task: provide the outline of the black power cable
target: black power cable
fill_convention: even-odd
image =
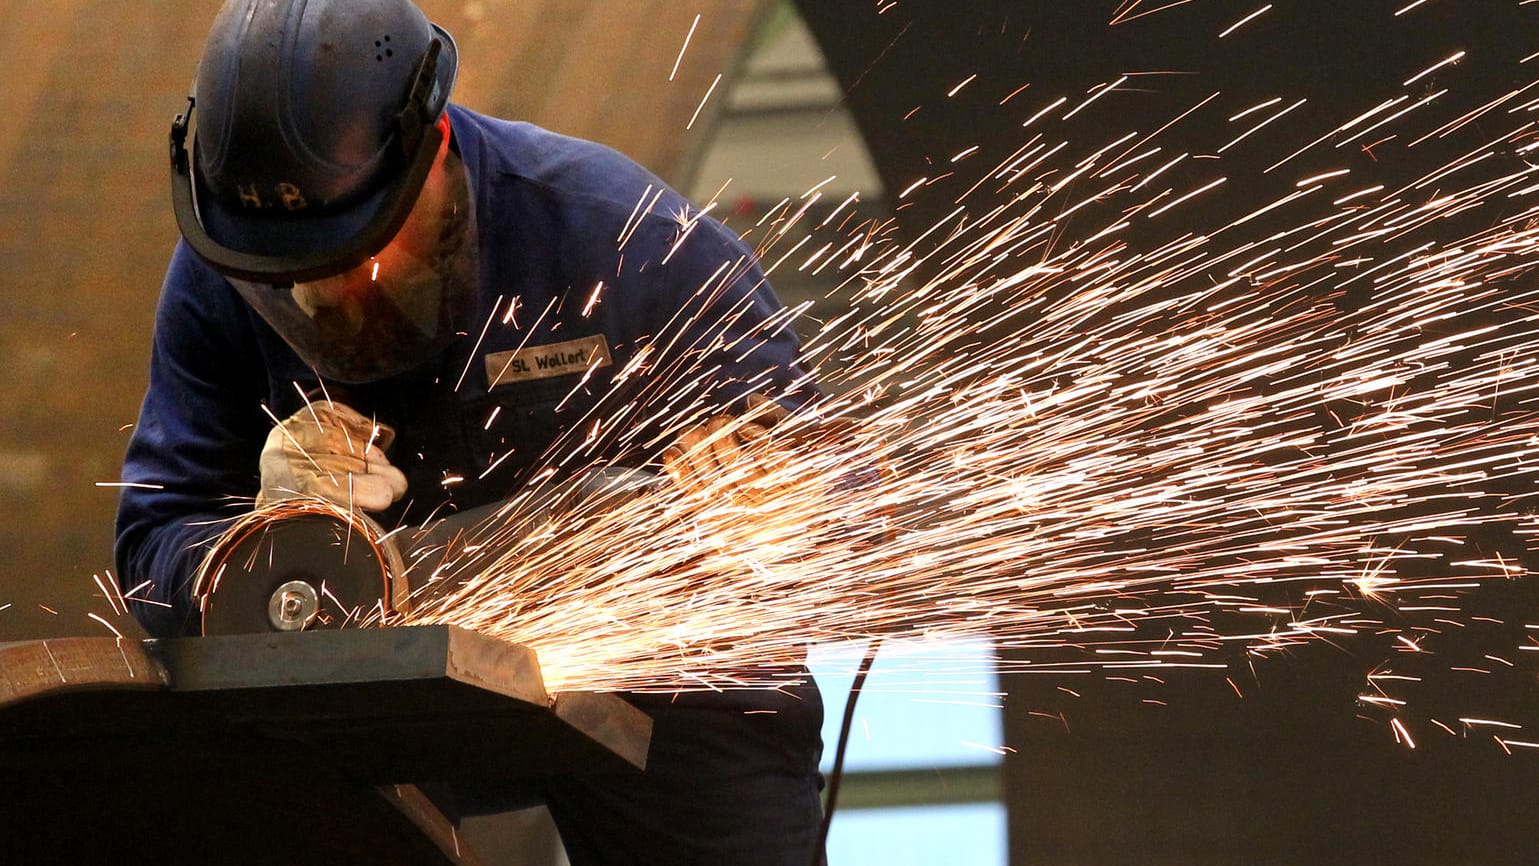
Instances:
[[[869,645],[853,679],[843,715],[834,761],[829,776],[828,790],[819,841],[813,855],[812,866],[826,866],[826,846],[837,801],[844,763],[857,700],[864,682],[880,647],[880,640],[874,640]]]

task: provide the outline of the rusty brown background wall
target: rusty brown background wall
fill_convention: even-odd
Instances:
[[[145,386],[153,308],[166,258],[177,236],[167,200],[165,138],[170,119],[181,107],[218,0],[135,0],[131,3],[0,0],[0,58],[6,58],[6,84],[0,106],[0,412],[0,606],[0,640],[105,632],[87,613],[111,616],[91,577],[111,568],[112,523],[117,493],[112,484]],[[749,37],[768,2],[759,0],[421,0],[420,6],[457,37],[463,60],[456,101],[481,110],[613,144],[672,181],[686,177]],[[719,73],[725,76],[691,131],[684,129]],[[697,13],[701,17],[674,80],[668,78]]]

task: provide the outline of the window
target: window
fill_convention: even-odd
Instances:
[[[1006,814],[1001,798],[1002,724],[997,682],[989,646],[981,643],[943,643],[891,642],[881,648],[857,703],[828,850],[830,866],[929,864],[945,862],[1004,866],[1007,857]],[[863,645],[815,649],[810,660],[825,700],[823,772],[832,769],[844,708]]]

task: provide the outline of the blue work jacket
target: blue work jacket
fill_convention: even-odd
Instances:
[[[736,235],[695,208],[636,163],[604,146],[450,106],[453,137],[474,190],[480,253],[480,312],[447,350],[416,370],[365,386],[327,385],[333,397],[393,427],[398,435],[387,456],[409,479],[406,497],[382,517],[386,525],[424,519],[437,509],[473,507],[508,496],[533,475],[580,451],[582,459],[643,463],[667,445],[665,419],[724,410],[752,390],[797,403],[817,393],[797,363],[798,340],[754,257]],[[209,541],[251,505],[259,487],[258,455],[274,422],[302,408],[303,395],[323,383],[217,272],[181,242],[173,254],[158,305],[147,393],[125,457],[116,541],[117,575],[139,618],[156,635],[175,635],[195,628],[188,588]],[[645,347],[644,374],[617,378]],[[600,343],[610,362],[591,363]]]

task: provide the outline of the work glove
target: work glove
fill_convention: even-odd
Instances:
[[[346,507],[369,511],[382,511],[404,495],[408,485],[404,474],[390,463],[383,452],[395,438],[393,429],[375,422],[347,406],[328,400],[319,400],[306,405],[271,430],[260,456],[261,488],[256,500],[257,507],[297,497],[320,497]]]
[[[748,398],[747,409],[741,416],[722,414],[714,416],[703,423],[685,430],[662,454],[663,470],[680,485],[694,491],[723,490],[751,505],[764,498],[785,455],[781,450],[765,446],[772,427],[790,415],[786,409],[756,393]]]
[[[753,395],[742,415],[718,415],[684,432],[661,454],[665,473],[684,490],[713,503],[727,503],[759,514],[806,543],[844,547],[872,547],[894,539],[895,515],[887,480],[891,476],[881,445],[839,419],[824,419],[792,429],[774,429],[791,414],[766,398]],[[756,532],[753,521],[736,521],[737,531]],[[756,534],[748,543],[765,544],[770,537]]]

